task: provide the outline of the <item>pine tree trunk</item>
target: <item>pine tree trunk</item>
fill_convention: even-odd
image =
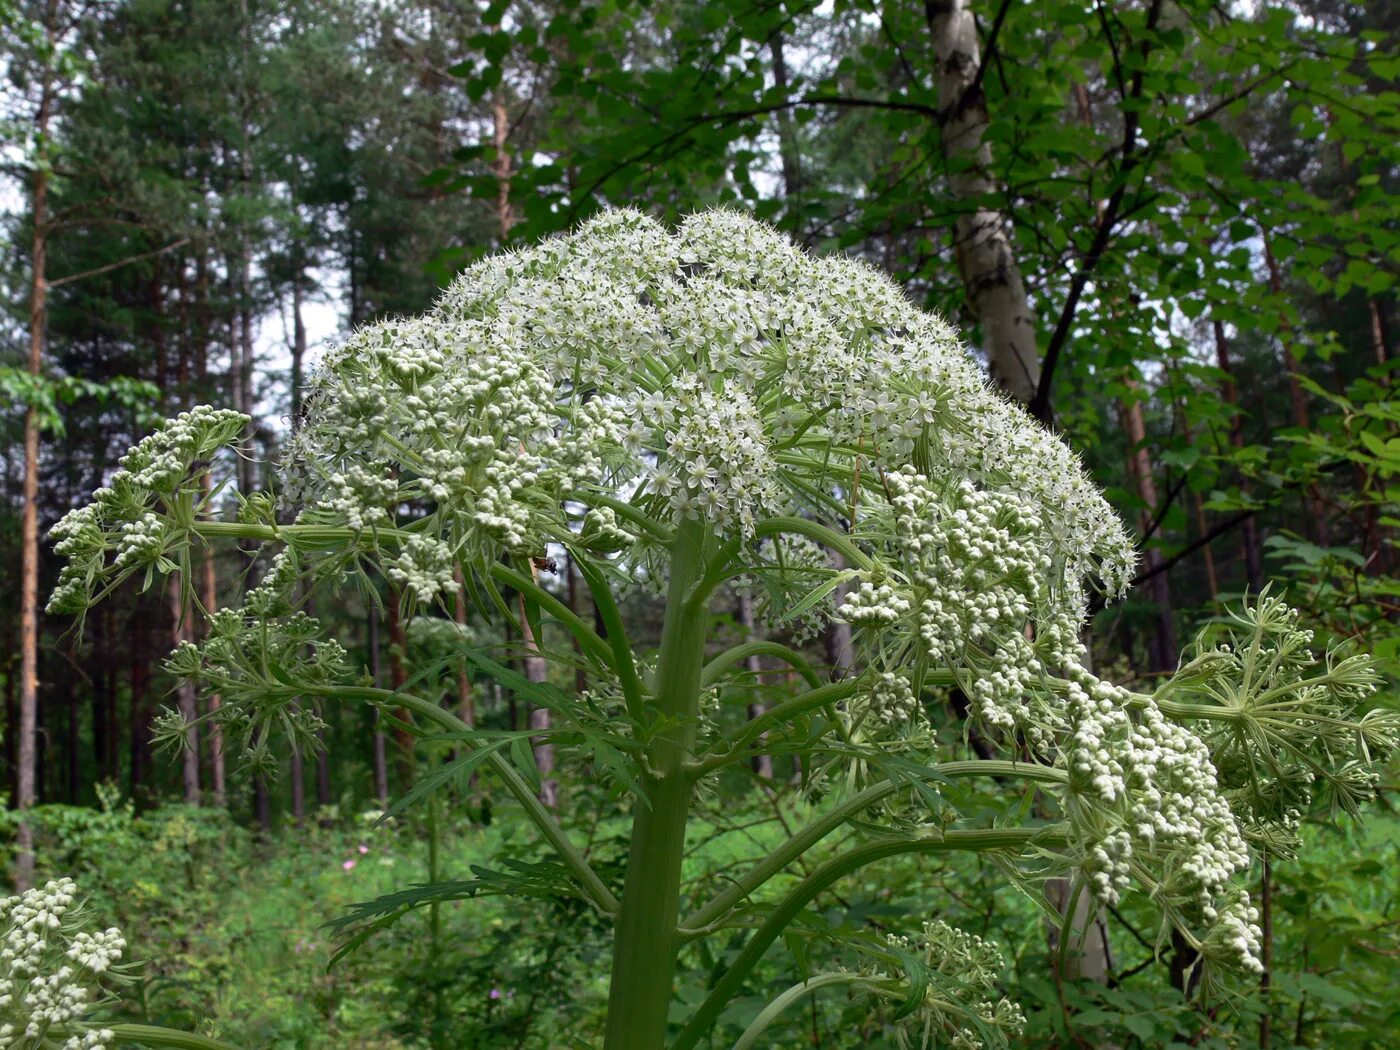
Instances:
[[[555,766],[554,746],[546,736],[532,737],[532,747],[540,779],[539,798],[544,805],[553,808],[558,804],[558,783],[552,776]],[[526,679],[532,683],[544,683],[548,681],[548,665],[541,652],[531,624],[527,615],[523,595],[519,600],[519,622],[524,645],[524,671]],[[547,733],[550,728],[550,712],[545,708],[530,704],[528,708],[529,729],[537,733]]]
[[[95,618],[93,652],[96,665],[93,681],[92,714],[93,733],[92,740],[92,755],[97,780],[100,784],[111,776],[107,763],[107,742],[114,728],[108,720],[108,703],[112,688],[110,669],[111,650],[108,609],[105,605]]]
[[[299,747],[294,745],[291,750],[289,763],[290,769],[290,782],[292,813],[294,825],[298,828],[303,828],[305,820],[305,798],[304,765],[303,756]]]
[[[572,555],[566,555],[563,562],[566,579],[567,606],[575,615],[579,615],[580,597],[577,573],[576,573]],[[572,647],[578,659],[575,670],[575,692],[581,695],[587,688],[587,674],[582,656],[582,649],[577,637],[572,637]]]
[[[24,890],[32,884],[34,865],[32,829],[23,814],[36,803],[38,671],[38,580],[39,576],[38,491],[40,419],[37,407],[30,403],[24,416],[24,481],[22,487],[20,621],[20,677],[18,762],[16,807],[20,814],[16,829],[16,887]],[[41,374],[45,340],[48,289],[47,260],[49,168],[41,156],[34,168],[32,191],[32,272],[29,309],[29,374],[37,379]],[[37,141],[42,144],[47,140],[55,99],[52,73],[46,58],[35,126]],[[50,50],[54,45],[56,13],[51,4],[46,29]]]
[[[15,661],[7,659],[6,664],[4,705],[5,726],[13,726],[18,724],[18,676],[14,673]],[[17,763],[16,732],[3,734],[6,766],[5,786],[10,798],[17,798]]]
[[[214,807],[222,809],[227,807],[227,795],[226,774],[222,729],[216,720],[211,720],[206,731],[210,766],[211,800]],[[206,548],[201,561],[201,603],[204,607],[206,618],[213,615],[217,608],[217,582],[215,556],[212,548]],[[221,696],[216,692],[211,692],[206,700],[208,714],[215,717],[221,706]],[[210,489],[210,478],[206,472],[201,481],[206,498]]]
[[[149,683],[149,646],[145,610],[138,605],[134,610],[127,624],[126,636],[130,652],[129,675],[129,706],[128,721],[130,729],[129,768],[129,795],[134,799],[146,783],[146,774],[149,761],[149,744],[145,698]]]
[[[1224,375],[1222,394],[1231,408],[1230,444],[1237,450],[1244,449],[1242,418],[1238,408],[1238,393],[1232,370],[1228,343],[1222,322],[1218,319],[1211,321],[1215,344],[1217,366]],[[1251,591],[1257,594],[1263,583],[1262,551],[1255,520],[1252,516],[1245,519],[1241,527],[1241,551],[1246,570],[1246,580]]]
[[[786,206],[790,213],[795,206],[801,192],[801,152],[791,111],[787,109],[781,109],[776,113],[781,168]],[[785,55],[784,36],[779,30],[770,37],[769,42],[774,83],[780,98],[786,98],[788,93],[789,77]]]
[[[1279,321],[1294,425],[1305,434],[1310,428],[1307,396],[1301,382],[1302,366],[1292,325],[1282,305],[1284,292],[1282,272],[1276,257],[1273,252],[1271,239],[1266,227],[1259,225],[1271,290],[1280,305]],[[1308,487],[1308,501],[1312,539],[1319,547],[1330,547],[1330,531],[1325,505],[1316,482]]]
[[[1144,507],[1140,520],[1140,530],[1146,534],[1157,515],[1159,502],[1147,440],[1141,400],[1135,394],[1138,384],[1131,378],[1126,381],[1131,394],[1120,403],[1120,416],[1129,448],[1128,467]],[[1148,582],[1156,613],[1156,626],[1152,656],[1152,671],[1168,674],[1177,667],[1177,635],[1172,607],[1168,573],[1155,570]],[[1160,569],[1161,555],[1155,547],[1149,545],[1144,553],[1148,571]]]
[[[374,792],[381,809],[388,806],[388,785],[386,743],[385,735],[379,727],[381,716],[377,707],[374,712],[375,727],[372,738],[372,768]],[[371,605],[368,614],[367,642],[371,682],[377,687],[381,682],[379,617],[378,610]]]
[[[192,683],[181,681],[176,688],[177,710],[186,724],[185,735],[181,750],[183,795],[186,805],[197,806],[200,802],[200,760],[197,729],[193,724],[198,716],[195,688]],[[178,576],[171,575],[168,582],[169,609],[172,625],[172,641],[175,646],[183,641],[192,640],[192,627],[189,610],[184,605],[181,581]]]
[[[989,123],[985,95],[977,78],[981,59],[974,12],[970,0],[926,0],[925,12],[934,45],[943,154],[953,173],[949,177],[950,192],[966,206],[954,224],[955,252],[971,312],[979,322],[992,378],[1011,396],[1025,405],[1035,396],[1040,377],[1040,356],[1036,341],[1036,325],[1012,243],[1010,220],[1006,215],[986,207],[985,200],[999,190],[992,174],[991,147],[983,138]]]
[[[752,596],[746,588],[739,587],[737,597],[736,617],[744,635],[744,642],[759,640],[753,608]],[[772,756],[763,752],[754,756],[751,763],[755,775],[765,781],[772,781],[774,776]],[[757,689],[763,685],[763,673],[762,662],[759,656],[752,654],[745,658],[745,669],[751,681],[751,687]],[[760,717],[766,710],[766,705],[759,700],[747,705],[747,715],[750,720]],[[766,737],[760,736],[759,741],[763,741]]]
[[[833,620],[827,627],[824,638],[830,675],[833,680],[845,679],[851,672],[855,663],[854,646],[850,622]],[[838,607],[845,602],[850,587],[844,582],[833,591],[831,602],[834,607]],[[843,557],[830,551],[833,568],[839,572],[847,567]]]
[[[1213,601],[1218,598],[1220,591],[1216,567],[1209,536],[1209,530],[1202,495],[1198,492],[1194,492],[1193,497],[1196,522],[1198,532],[1204,542],[1202,552],[1209,593]]]
[[[397,691],[403,687],[407,678],[404,661],[406,653],[406,640],[401,615],[401,602],[398,590],[390,584],[388,591],[386,614],[389,638],[389,655],[390,689]],[[396,746],[396,757],[401,790],[408,791],[415,781],[415,754],[413,737],[407,729],[401,726],[395,728],[393,734]],[[408,724],[412,722],[412,714],[407,709],[398,708],[394,716],[402,723]]]
[[[476,708],[467,661],[464,659],[459,662],[457,683],[459,716],[466,725],[473,728],[476,726]],[[465,593],[465,580],[461,567],[454,569],[454,578],[458,585],[458,589],[454,604],[454,621],[459,629],[460,636],[459,645],[465,645],[465,631],[467,624],[467,609]]]
[[[246,222],[241,222],[238,232],[238,341],[234,349],[234,364],[235,408],[251,417],[242,436],[245,445],[251,441],[254,431],[253,361],[251,270],[251,251]],[[241,53],[238,99],[241,140],[238,151],[239,181],[241,193],[247,194],[252,184],[251,109],[252,104],[249,77],[252,61],[252,23],[247,0],[240,0],[241,34]],[[247,496],[253,491],[252,458],[242,455],[238,460],[240,490]]]

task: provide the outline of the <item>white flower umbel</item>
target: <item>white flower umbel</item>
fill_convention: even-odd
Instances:
[[[1303,631],[1265,602],[1232,650],[1208,644],[1151,697],[1104,684],[1084,668],[1080,635],[1091,587],[1117,597],[1130,581],[1136,560],[1125,529],[1067,446],[989,386],[949,324],[916,308],[889,279],[857,260],[813,258],[764,225],[726,210],[694,215],[672,231],[633,211],[613,211],[532,248],[486,259],[459,276],[430,314],[366,326],[329,354],[310,382],[305,414],[278,478],[283,514],[260,494],[240,494],[239,522],[213,521],[208,474],[247,421],[236,414],[196,408],[139,445],[91,506],[68,514],[53,532],[67,563],[50,608],[78,613],[128,577],[189,570],[192,549],[219,537],[261,540],[283,552],[240,611],[216,613],[206,642],[176,651],[170,670],[221,692],[220,719],[242,719],[249,744],[279,725],[312,742],[317,727],[311,707],[296,700],[355,678],[343,651],[293,608],[306,576],[335,586],[358,573],[388,578],[416,608],[467,588],[500,599],[502,583],[546,606],[555,599],[533,582],[530,560],[563,543],[592,587],[630,578],[663,583],[684,551],[696,599],[712,599],[720,580],[751,587],[776,633],[799,639],[840,617],[854,626],[855,652],[840,710],[815,728],[846,732],[838,757],[820,759],[811,739],[783,741],[813,753],[812,782],[858,786],[892,775],[880,759],[897,750],[902,769],[946,759],[920,711],[932,683],[965,692],[976,730],[993,746],[1012,745],[1063,813],[1060,863],[1078,870],[1099,902],[1114,902],[1132,880],[1201,944],[1252,947],[1236,890],[1254,844],[1275,849],[1323,782],[1334,802],[1350,809],[1374,787],[1373,760],[1394,745],[1394,725],[1356,706],[1375,678],[1363,658],[1329,655],[1317,670]],[[573,634],[598,698],[622,689],[636,727],[660,696],[609,642],[557,606],[553,620]],[[705,722],[696,751],[726,738],[679,688],[675,724]],[[692,618],[684,644],[704,646],[703,608],[677,597],[674,616]],[[741,734],[732,754],[696,756],[697,769],[714,770],[752,749]],[[805,663],[773,637],[764,648]],[[776,721],[763,732],[771,743],[790,730]],[[186,737],[172,719],[162,724],[173,740]]]
[[[847,504],[859,518],[885,501],[884,481],[912,468],[942,495],[962,484],[978,498],[1013,500],[1022,508],[1039,558],[1054,562],[1056,607],[1072,610],[1093,578],[1116,595],[1131,575],[1134,558],[1127,534],[1066,446],[990,388],[948,324],[915,308],[888,278],[854,260],[813,258],[761,223],[724,210],[695,215],[673,232],[637,213],[619,210],[594,219],[571,235],[483,261],[463,273],[426,317],[385,321],[360,330],[327,357],[310,381],[305,411],[279,489],[300,524],[350,527],[372,558],[408,508],[431,517],[419,530],[474,565],[508,554],[538,554],[547,542],[574,539],[567,506],[595,509],[590,493],[626,493],[637,510],[666,525],[699,518],[723,534],[750,536],[761,518],[801,508],[835,519]],[[204,408],[188,413],[134,451],[93,512],[74,512],[55,532],[72,559],[52,605],[76,610],[115,577],[140,570],[179,547],[181,521],[150,521],[245,423],[241,416]],[[437,597],[449,589],[418,561],[427,546],[394,570]],[[626,522],[607,538],[610,546],[648,547],[659,533]]]
[[[93,933],[80,929],[76,885],[65,877],[0,901],[0,1045],[18,1050],[49,1048],[76,1050],[110,1045],[114,1037],[112,1031],[83,1024],[83,1018],[107,996],[101,982],[125,951],[125,941],[115,928]]]
[[[606,213],[572,235],[476,264],[452,284],[433,314],[366,328],[329,356],[315,378],[287,483],[311,520],[371,525],[390,501],[346,480],[395,478],[398,501],[427,500],[440,511],[448,544],[525,551],[567,537],[560,503],[598,489],[635,491],[637,504],[664,521],[700,517],[724,532],[747,534],[758,519],[794,505],[794,492],[813,485],[835,493],[863,468],[872,486],[878,473],[924,462],[942,479],[962,477],[989,491],[1019,492],[1038,519],[1059,523],[1046,537],[1074,590],[1095,573],[1116,593],[1130,574],[1133,557],[1125,532],[1065,446],[990,389],[948,325],[915,309],[889,280],[858,262],[813,259],[762,224],[723,210],[697,215],[672,232],[632,211]]]

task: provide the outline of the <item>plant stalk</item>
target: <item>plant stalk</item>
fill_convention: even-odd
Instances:
[[[660,1050],[664,1046],[679,940],[677,932],[685,835],[693,786],[685,764],[694,745],[708,604],[686,600],[705,570],[704,557],[708,530],[700,521],[687,521],[678,528],[672,550],[671,573],[654,689],[654,710],[661,723],[648,751],[649,772],[644,782],[646,799],[637,799],[625,885],[616,924],[604,1050]]]

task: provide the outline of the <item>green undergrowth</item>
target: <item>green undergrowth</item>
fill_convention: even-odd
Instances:
[[[36,813],[41,873],[75,877],[96,921],[123,929],[143,975],[114,1017],[198,1030],[251,1048],[566,1048],[598,1045],[604,1018],[610,945],[605,922],[574,901],[486,897],[415,910],[327,968],[339,942],[328,925],[352,905],[429,881],[428,831],[421,824],[323,813],[261,839],[214,811],[169,806],[139,815],[112,797],[102,809],[43,807]],[[1004,986],[1028,1016],[1025,1046],[1222,1047],[1257,1045],[1262,998],[1251,984],[1202,1010],[1169,986],[1165,961],[1152,962],[1151,908],[1128,897],[1111,923],[1116,982],[1108,987],[1055,981],[1042,920],[1030,898],[1006,888],[1003,874],[985,857],[892,861],[841,882],[772,950],[745,993],[730,1004],[711,1046],[728,1048],[765,1004],[808,974],[842,963],[825,946],[828,933],[908,931],[935,917],[1000,942],[1008,960]],[[1395,989],[1400,969],[1400,818],[1382,807],[1353,829],[1310,828],[1301,860],[1276,865],[1272,1046],[1388,1047],[1400,1021]],[[729,832],[701,818],[692,825],[687,863],[692,905],[717,891],[748,859],[769,852],[805,816],[799,799],[716,803]],[[838,987],[805,1001],[765,1034],[766,1047],[893,1048],[886,1017]],[[443,821],[438,881],[489,878],[510,857],[540,857],[511,806],[497,805],[487,826],[465,818],[481,814],[474,804]],[[626,820],[602,800],[566,817],[606,878],[619,879]],[[678,987],[672,1022],[682,1022],[744,941],[737,929],[684,971],[696,975]]]

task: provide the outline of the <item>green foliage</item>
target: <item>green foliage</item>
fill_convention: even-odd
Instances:
[[[427,877],[427,845],[422,825],[317,827],[262,845],[222,817],[174,806],[141,815],[110,796],[105,810],[40,807],[41,871],[73,871],[93,913],[111,917],[126,930],[144,981],[122,1018],[198,1028],[245,1048],[421,1048],[450,1045],[536,1050],[595,1045],[601,1032],[607,935],[589,914],[567,906],[525,906],[481,900],[444,907],[441,942],[431,947],[425,905],[327,970],[334,930],[325,923],[351,914],[352,903]],[[995,890],[1001,876],[992,863],[957,857],[935,872],[919,861],[898,861],[878,874],[849,882],[840,896],[806,914],[788,953],[773,953],[756,974],[752,993],[734,1000],[716,1034],[718,1045],[731,1045],[769,1002],[823,962],[817,936],[908,928],[929,914],[1000,943],[1009,960],[997,983],[1028,1014],[1027,1047],[1113,1042],[1130,1050],[1185,1045],[1223,1048],[1255,1041],[1261,1001],[1239,986],[1224,1007],[1206,1016],[1172,987],[1125,924],[1113,924],[1116,981],[1108,987],[1054,981],[1034,901]],[[1400,889],[1386,874],[1400,864],[1400,821],[1379,810],[1350,831],[1309,825],[1299,859],[1275,865],[1275,961],[1272,1007],[1281,1040],[1351,1050],[1379,1050],[1396,1021],[1391,958],[1400,946],[1394,920]],[[875,1050],[896,1046],[870,1001],[834,986],[818,990],[766,1030],[760,1046],[789,1050],[810,1046],[815,1030],[825,1046],[844,1047],[852,1032]],[[704,814],[695,820],[687,874],[696,893],[755,850],[773,849],[784,836],[775,810],[730,799],[721,824]],[[444,864],[455,871],[515,854],[524,846],[515,814],[500,806],[487,828],[452,820],[444,834]],[[604,852],[626,832],[621,814],[605,814],[592,833]],[[692,978],[678,988],[678,1010],[694,1008],[705,988]],[[1129,900],[1121,913],[1136,926],[1151,912],[1148,901]],[[781,807],[782,820],[801,820],[802,808],[789,802]],[[568,822],[596,820],[582,808]]]

